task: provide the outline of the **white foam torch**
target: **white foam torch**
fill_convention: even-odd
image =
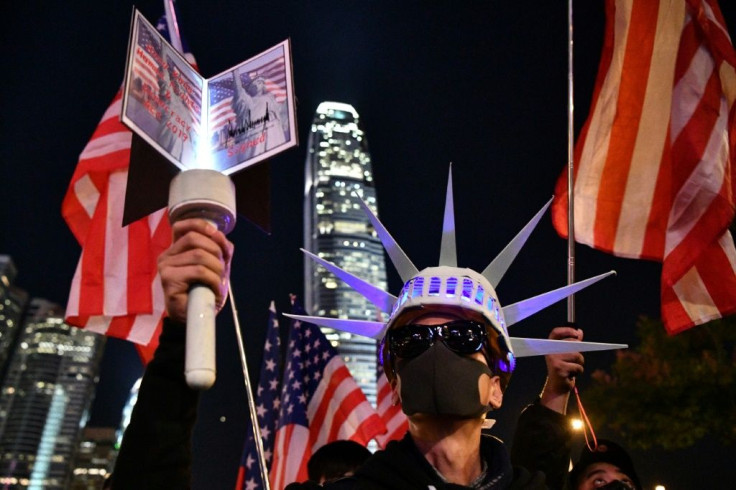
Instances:
[[[180,172],[171,182],[169,190],[169,218],[172,223],[182,219],[199,218],[207,220],[226,235],[235,227],[236,215],[235,186],[229,177],[215,170],[192,169]],[[206,390],[214,384],[216,376],[215,341],[215,318],[216,314],[215,293],[208,287],[202,284],[193,284],[189,291],[186,326],[185,371],[186,380],[191,389]]]

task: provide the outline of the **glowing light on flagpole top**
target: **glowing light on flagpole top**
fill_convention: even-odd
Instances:
[[[235,186],[229,177],[215,170],[191,169],[179,173],[171,182],[169,192],[169,218],[172,223],[183,219],[198,218],[207,220],[227,235],[235,226],[236,216]],[[187,308],[185,374],[188,385],[193,389],[204,390],[209,388],[214,384],[216,376],[215,351],[215,321],[216,309],[214,292],[206,285],[196,284],[190,288]]]

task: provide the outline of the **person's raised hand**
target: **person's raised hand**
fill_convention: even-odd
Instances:
[[[575,384],[575,377],[584,371],[584,356],[578,352],[562,354],[553,354],[545,356],[547,368],[547,380],[541,398],[541,403],[549,408],[564,414],[566,410],[569,394]],[[549,338],[555,340],[582,341],[583,335],[582,330],[571,327],[556,327],[551,331]]]
[[[158,268],[162,283],[167,313],[174,320],[181,323],[186,323],[188,293],[191,285],[197,283],[206,285],[215,292],[217,310],[221,309],[225,302],[227,295],[230,267],[234,246],[213,224],[201,219],[185,219],[172,224],[173,240],[171,246],[161,254],[158,260]]]

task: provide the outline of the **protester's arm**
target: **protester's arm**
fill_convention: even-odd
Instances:
[[[184,376],[184,355],[185,331],[184,326],[165,318],[157,350],[152,361],[148,364],[139,389],[138,397],[117,458],[112,478],[112,489],[151,489],[190,488],[191,452],[191,435],[196,417],[198,393],[187,386]]]
[[[572,436],[568,419],[565,415],[570,392],[575,382],[575,376],[583,372],[583,357],[581,353],[546,355],[547,373],[547,380],[541,395],[537,401],[525,408],[519,419],[512,447],[512,463],[524,467],[531,471],[535,470],[544,472],[550,489],[565,489],[570,458]],[[569,327],[556,327],[550,334],[549,339],[564,339],[574,341],[582,341],[582,331]]]
[[[185,326],[188,288],[194,283],[205,284],[215,291],[217,305],[223,305],[228,280],[233,247],[223,234],[203,220],[184,220],[173,225],[173,243],[159,258],[159,272],[161,276],[168,316],[164,321],[158,347],[144,374],[131,420],[125,433],[112,478],[112,489],[152,489],[189,488],[191,480],[191,436],[196,417],[198,394],[186,384],[184,373],[185,343]]]
[[[570,393],[575,384],[575,377],[583,372],[584,358],[580,352],[574,353],[550,355],[545,356],[547,368],[547,379],[541,395],[541,405],[562,414],[566,414]],[[550,334],[549,339],[560,340],[581,341],[583,336],[582,330],[569,327],[556,327]]]

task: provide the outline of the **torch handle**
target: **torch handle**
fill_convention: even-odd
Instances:
[[[235,224],[235,188],[230,178],[215,170],[197,169],[190,169],[177,174],[171,181],[169,191],[169,218],[172,223],[182,219],[194,218],[205,219],[222,232],[226,234],[232,230]],[[193,284],[189,289],[187,309],[185,362],[185,377],[188,385],[193,389],[202,390],[208,389],[214,384],[216,377],[215,344],[215,318],[216,314],[215,293],[204,284]]]
[[[190,288],[187,309],[185,361],[185,377],[188,385],[193,389],[202,390],[208,389],[214,384],[216,376],[215,343],[215,319],[216,313],[214,292],[206,285],[196,284]]]

